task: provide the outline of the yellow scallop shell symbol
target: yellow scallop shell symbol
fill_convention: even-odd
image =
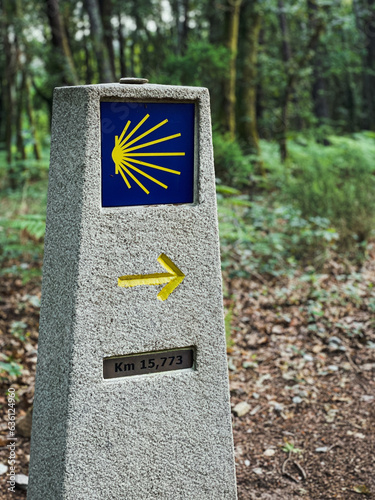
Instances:
[[[155,183],[166,189],[169,187],[150,175],[144,170],[149,168],[168,172],[179,176],[181,172],[136,159],[140,157],[155,156],[184,156],[185,152],[158,152],[156,153],[139,151],[155,144],[174,139],[182,135],[179,133],[134,146],[133,145],[168,122],[166,119],[143,133],[130,140],[151,115],[147,114],[126,136],[126,134],[131,124],[130,120],[127,122],[120,136],[115,136],[115,145],[112,151],[112,158],[115,164],[115,173],[121,175],[127,187],[131,189],[129,178],[133,180],[146,194],[150,194],[148,190],[139,180],[139,175],[145,177]],[[134,164],[142,166],[137,168]]]

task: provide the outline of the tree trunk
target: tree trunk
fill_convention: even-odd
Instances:
[[[12,160],[12,141],[14,117],[14,94],[16,57],[14,47],[11,43],[9,37],[9,12],[4,1],[1,19],[1,26],[3,34],[3,44],[5,56],[4,87],[4,93],[5,115],[6,119],[5,124],[5,136],[6,156],[8,164],[11,164]],[[10,170],[9,175],[11,187],[14,187],[14,173]]]
[[[368,13],[366,17],[363,21],[365,25],[365,29],[363,30],[366,36],[366,41],[365,68],[363,78],[364,83],[363,87],[364,101],[364,117],[365,115],[364,126],[366,129],[375,130],[375,98],[374,94],[375,84],[375,38],[374,34],[375,30],[375,0],[368,0],[367,4],[368,6]]]
[[[181,55],[185,54],[187,48],[188,38],[188,34],[189,28],[188,24],[189,12],[189,0],[183,0],[182,9],[183,7],[183,19],[181,29]]]
[[[224,93],[223,98],[223,116],[222,120],[223,128],[233,140],[235,139],[236,125],[236,68],[238,44],[239,23],[240,9],[242,0],[226,0],[226,45],[229,51],[230,56],[228,74],[225,78],[223,84],[223,89]]]
[[[280,129],[278,134],[279,138],[279,144],[281,160],[284,162],[287,157],[287,138],[289,106],[294,82],[294,77],[291,73],[290,65],[292,57],[292,53],[290,44],[287,20],[285,12],[285,8],[283,0],[278,0],[278,14],[282,37],[282,55],[284,64],[286,68],[287,80],[282,99],[282,104]]]
[[[181,1],[183,0],[171,0],[171,5],[174,22],[174,37],[175,41],[176,53],[178,55],[180,55],[182,51],[181,45],[182,35],[181,31],[182,27],[182,25],[180,21],[180,18],[182,14],[181,10]]]
[[[23,128],[22,117],[23,119],[23,110],[25,98],[26,84],[26,73],[24,68],[21,73],[21,81],[19,86],[17,90],[17,95],[16,118],[16,135],[17,153],[18,157],[22,160],[26,160],[26,154],[22,132]]]
[[[242,30],[241,42],[243,55],[242,86],[241,113],[239,120],[238,132],[246,151],[257,155],[260,153],[256,111],[257,93],[257,67],[258,45],[261,23],[261,16],[257,10],[252,0],[247,0],[243,5],[243,9],[241,10]]]
[[[285,161],[288,155],[287,144],[288,118],[289,120],[289,107],[291,95],[292,88],[292,84],[288,83],[284,93],[282,101],[281,120],[280,126],[279,141],[280,157],[282,162],[286,162]],[[291,79],[287,80],[291,82]]]
[[[132,39],[130,49],[130,70],[131,76],[135,76],[135,62],[134,64],[135,58],[135,42],[133,37]]]
[[[114,78],[116,74],[115,62],[115,58],[113,44],[113,31],[111,23],[112,11],[112,0],[99,0],[99,4],[101,17],[103,28],[103,37],[108,53],[109,58],[109,62],[111,69],[113,77]]]
[[[132,39],[131,52],[131,70],[132,76],[146,76],[142,74],[142,61],[140,57],[142,39],[141,34],[144,30],[143,19],[140,14],[139,9],[137,3],[134,3],[131,14],[134,20],[135,24],[135,30],[131,38]]]
[[[204,17],[207,21],[209,26],[209,42],[214,45],[221,44],[224,36],[223,30],[222,28],[224,24],[223,21],[223,12],[221,8],[218,8],[218,5],[215,0],[214,2],[207,2],[204,8]]]
[[[262,81],[258,78],[256,90],[256,116],[257,124],[259,124],[262,119],[264,110],[263,102],[263,98],[264,92]],[[265,33],[264,27],[261,27],[258,40],[258,50],[265,45],[264,39]],[[259,130],[259,125],[258,127],[258,132],[261,138],[267,138],[267,134],[262,134]]]
[[[35,81],[33,78],[31,81],[33,89],[34,89],[35,93],[39,96],[41,100],[45,102],[47,106],[49,117],[49,121],[51,124],[52,114],[52,108],[53,100],[51,95],[49,93],[48,95],[44,94],[42,90],[37,86]]]
[[[5,87],[4,82],[2,78],[0,78],[0,139],[1,141],[4,136],[5,138],[5,118],[6,120],[4,107],[5,107],[4,97]]]
[[[79,83],[74,63],[63,21],[59,8],[59,0],[45,0],[47,8],[47,15],[51,31],[52,41],[53,46],[58,50],[60,61],[55,61],[60,68],[62,75],[62,80],[65,85],[76,85]]]
[[[312,97],[314,105],[314,114],[318,120],[318,124],[321,125],[325,123],[329,117],[329,108],[326,93],[326,81],[322,73],[323,63],[323,59],[320,54],[316,54],[313,60],[313,74]]]
[[[85,67],[85,80],[86,84],[92,84],[94,80],[94,71],[92,61],[91,40],[89,36],[86,36],[85,39],[84,47]]]
[[[289,122],[289,108],[299,70],[309,64],[319,42],[320,36],[325,27],[322,18],[315,17],[310,24],[311,31],[304,52],[302,56],[292,61],[292,52],[289,39],[287,20],[285,12],[285,8],[283,0],[278,0],[279,21],[282,35],[282,53],[283,59],[286,69],[287,78],[281,104],[282,108],[280,129],[280,133],[278,134],[281,160],[284,162],[288,155],[287,146],[287,133]]]
[[[292,53],[290,44],[289,33],[286,15],[285,11],[284,0],[278,0],[278,9],[279,21],[281,30],[282,38],[282,54],[284,62],[288,64],[292,58]]]
[[[318,47],[312,60],[313,71],[312,94],[312,98],[314,105],[314,114],[318,120],[318,124],[320,125],[324,124],[329,117],[329,109],[326,94],[326,82],[323,75],[324,67],[324,58],[322,52],[322,47]],[[307,1],[309,23],[311,27],[316,23],[316,17],[318,10],[316,0],[309,0]]]
[[[109,60],[109,56],[107,47],[104,42],[104,36],[103,27],[97,0],[85,0],[84,3],[89,17],[91,30],[91,37],[95,54],[98,64],[100,79],[104,82],[114,82],[114,77]]]
[[[33,139],[33,146],[34,156],[36,160],[41,160],[41,155],[37,132],[31,99],[31,88],[29,78],[25,74],[25,83],[26,105],[26,110],[29,122],[31,134]]]
[[[120,67],[121,77],[127,77],[126,54],[125,39],[123,31],[122,18],[122,16],[120,12],[118,15],[118,25],[119,23],[118,30],[119,51]]]

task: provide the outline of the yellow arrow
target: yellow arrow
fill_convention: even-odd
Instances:
[[[184,280],[185,276],[181,271],[166,255],[162,253],[157,260],[168,272],[166,273],[159,273],[144,275],[133,275],[123,276],[118,278],[118,286],[127,288],[142,285],[158,285],[168,283],[162,289],[157,296],[158,299],[162,301],[166,300],[176,287]]]

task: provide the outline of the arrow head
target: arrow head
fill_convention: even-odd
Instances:
[[[162,301],[166,300],[169,296],[175,289],[184,280],[185,276],[179,268],[163,253],[157,259],[160,264],[166,269],[171,276],[171,280],[168,284],[164,286],[157,296],[158,299]]]

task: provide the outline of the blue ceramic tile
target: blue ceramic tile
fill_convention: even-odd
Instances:
[[[193,203],[194,195],[194,103],[169,103],[101,102],[101,142],[102,164],[102,207],[109,207],[141,205]]]

